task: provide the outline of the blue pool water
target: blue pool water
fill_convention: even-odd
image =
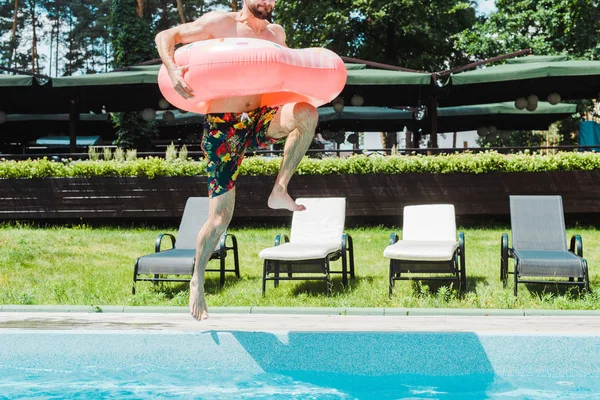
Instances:
[[[386,333],[218,332],[198,333],[131,331],[48,331],[14,330],[0,332],[0,399],[36,398],[123,399],[153,398],[260,399],[594,399],[600,399],[600,336],[566,335],[520,335],[457,333]]]

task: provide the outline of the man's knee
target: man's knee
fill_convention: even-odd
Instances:
[[[232,219],[233,211],[225,210],[223,211],[209,216],[207,223],[211,231],[220,236],[227,228]]]
[[[298,127],[305,131],[314,131],[318,123],[318,112],[316,108],[310,104],[305,102],[295,103],[294,110],[294,116],[296,123]]]

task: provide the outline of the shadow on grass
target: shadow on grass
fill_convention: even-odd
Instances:
[[[306,294],[327,296],[327,283],[323,280],[315,280],[316,274],[315,277],[306,276],[306,280],[280,281],[280,285],[293,285],[292,293],[293,295]],[[331,278],[332,290],[332,295],[349,294],[359,286],[362,281],[371,279],[368,277],[357,277],[354,279],[349,279],[347,287],[343,285],[341,276],[335,276]],[[274,281],[269,280],[266,289],[268,291],[274,289]],[[261,279],[257,281],[262,284]]]
[[[414,294],[425,293],[432,295],[437,294],[441,288],[445,287],[451,290],[457,290],[456,286],[456,282],[451,279],[445,280],[412,279],[405,281],[395,281],[394,292],[400,288],[396,287],[403,282],[409,282]],[[485,276],[467,276],[467,289],[462,291],[458,297],[461,297],[468,293],[476,292],[476,288],[479,283],[489,284]]]
[[[151,281],[146,283],[151,287],[151,291],[155,293],[161,293],[168,299],[172,299],[182,292],[189,291],[190,287],[189,282],[160,282],[155,286]],[[207,274],[205,280],[205,294],[217,294],[224,288],[235,286],[242,279],[239,279],[232,274],[225,276],[225,284],[223,288],[220,287],[220,282],[218,274],[211,276],[211,274]]]
[[[531,295],[542,299],[549,296],[556,297],[561,297],[563,296],[569,298],[576,299],[584,297],[588,292],[582,286],[559,284],[549,282],[546,284],[531,283],[525,284],[521,283],[518,288],[519,292],[523,290],[528,290]],[[514,282],[508,284],[507,288],[513,289]],[[594,290],[591,286],[589,294]]]

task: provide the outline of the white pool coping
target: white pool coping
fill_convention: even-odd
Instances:
[[[205,332],[209,331],[298,332],[348,331],[357,332],[459,332],[586,335],[600,335],[600,314],[596,312],[558,312],[527,316],[523,309],[515,315],[508,312],[503,315],[499,310],[479,310],[489,312],[476,314],[473,310],[463,310],[433,309],[428,314],[427,309],[416,309],[410,314],[383,315],[363,309],[361,313],[349,311],[341,314],[337,311],[313,313],[308,310],[279,308],[269,309],[264,312],[240,312],[236,309],[218,309],[211,313],[209,319],[200,322],[193,319],[184,307],[176,307],[165,312],[150,308],[133,312],[92,312],[75,309],[59,310],[56,306],[51,310],[40,311],[38,306],[19,310],[15,307],[2,306],[0,313],[0,331],[24,330],[128,330]]]

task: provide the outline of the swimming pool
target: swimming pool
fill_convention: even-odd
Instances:
[[[573,335],[452,332],[259,332],[225,331],[191,332],[135,330],[73,331],[15,329],[0,332],[0,399],[41,397],[50,398],[213,398],[218,399],[251,398],[302,399],[426,399],[539,398],[600,399],[600,335]]]

